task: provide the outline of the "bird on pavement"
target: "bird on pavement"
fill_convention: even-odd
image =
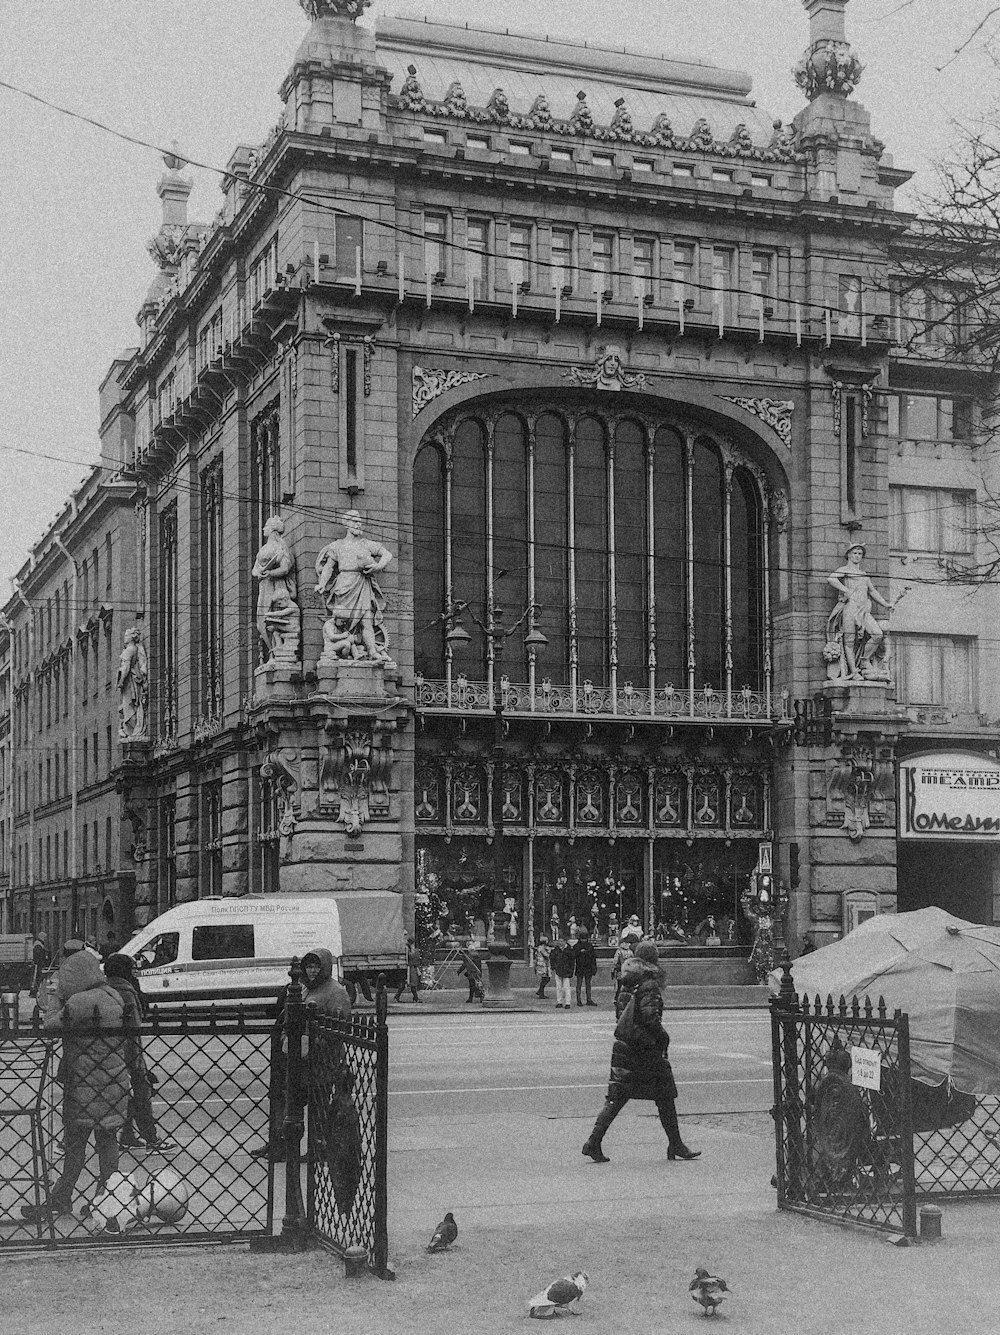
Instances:
[[[529,1317],[543,1319],[553,1318],[559,1313],[565,1311],[573,1315],[581,1314],[574,1307],[582,1297],[589,1281],[586,1272],[579,1271],[555,1281],[529,1301]]]
[[[720,1277],[712,1275],[705,1267],[699,1266],[696,1270],[696,1274],[689,1286],[692,1298],[703,1307],[703,1316],[715,1316],[717,1307],[724,1301],[723,1294],[730,1294],[726,1281]]]
[[[427,1248],[427,1252],[436,1252],[448,1249],[458,1236],[458,1229],[453,1213],[449,1211],[438,1225]]]

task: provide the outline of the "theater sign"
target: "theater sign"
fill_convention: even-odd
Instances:
[[[905,839],[965,840],[997,839],[1000,834],[1000,765],[986,756],[963,753],[935,753],[901,760],[899,768],[899,836]]]

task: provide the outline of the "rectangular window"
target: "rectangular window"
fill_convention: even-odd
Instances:
[[[202,896],[219,897],[223,892],[222,781],[215,781],[205,785],[202,792],[201,831],[202,855]]]
[[[223,536],[222,460],[218,459],[207,467],[202,474],[201,607],[203,704],[206,716],[213,719],[221,719],[223,684]]]
[[[599,168],[608,169],[613,169],[615,165],[615,157],[611,154],[596,152],[592,153],[592,165]]]
[[[159,807],[158,838],[158,866],[159,876],[158,907],[161,912],[173,906],[176,901],[177,878],[175,825],[176,821],[176,797],[172,796],[160,798]]]
[[[468,134],[466,138],[466,148],[480,151],[489,151],[491,146],[489,138],[485,136]]]
[[[89,782],[89,742],[87,738],[84,738],[83,743],[82,770],[82,777],[83,785],[86,786]]]
[[[105,535],[105,592],[110,595],[112,591],[113,580],[112,575],[112,538],[110,532]]]
[[[571,229],[553,228],[551,235],[551,279],[553,288],[576,288],[576,269],[574,252],[575,234]]]
[[[634,297],[654,297],[655,259],[655,240],[651,237],[634,237],[633,242],[633,270],[634,276],[633,291]]]
[[[959,710],[974,710],[976,706],[976,642],[974,638],[898,633],[893,636],[896,665],[897,695],[901,702],[910,705],[950,705]]]
[[[677,178],[684,178],[688,179],[693,178],[695,174],[693,164],[683,163],[674,163],[672,166],[672,175]]]
[[[609,300],[614,291],[614,281],[613,277],[615,238],[613,234],[594,232],[592,240],[592,289],[595,295],[601,291]]]
[[[572,150],[563,148],[553,147],[550,152],[550,158],[552,162],[573,163],[574,159]]]
[[[282,816],[282,795],[275,778],[264,778],[258,770],[256,778],[256,830],[255,843],[259,851],[255,863],[255,876],[256,886],[263,894],[276,893],[280,890],[280,827]]]
[[[773,306],[775,293],[775,258],[772,253],[764,251],[754,251],[752,257],[752,275],[751,282],[755,309],[765,306]]]
[[[467,223],[467,251],[466,258],[467,272],[471,274],[474,285],[474,294],[483,294],[487,291],[489,274],[488,266],[489,260],[489,222],[484,219],[470,218]]]
[[[441,145],[446,145],[448,141],[447,131],[436,129],[425,128],[423,131],[423,142],[428,144]]]
[[[895,552],[923,552],[941,555],[950,554],[968,554],[972,552],[975,521],[975,495],[972,491],[898,486],[890,486],[890,547]]]
[[[531,152],[531,146],[529,143],[517,141],[510,141],[509,150],[512,155],[521,156],[530,156]]]
[[[358,355],[356,349],[346,348],[344,357],[345,393],[346,436],[345,445],[345,457],[349,478],[355,481],[357,472],[358,449],[357,401],[358,379],[357,369]]]
[[[734,284],[735,260],[735,251],[725,247],[712,247],[712,281],[713,311],[722,315],[723,319],[728,320],[731,315],[732,305],[731,300]]]
[[[192,930],[192,961],[229,959],[252,960],[255,956],[254,927],[252,923],[228,923],[219,925],[195,926]]]
[[[921,344],[927,340],[932,314],[932,304],[929,292],[920,286],[915,286],[912,279],[898,277],[890,280],[890,309],[891,333],[894,340],[904,346]]]
[[[112,725],[109,723],[106,728],[106,765],[107,771],[110,775],[113,763],[113,738]]]
[[[104,864],[106,869],[110,870],[113,866],[112,859],[112,818],[108,815],[105,820],[105,860]]]
[[[159,719],[160,735],[165,738],[175,738],[177,730],[179,679],[178,670],[178,554],[177,501],[173,500],[160,515],[159,574],[158,605],[157,609],[159,654],[161,669],[156,678],[159,694]]]
[[[857,394],[844,394],[842,401],[842,457],[843,463],[842,482],[843,509],[847,517],[854,517],[857,509],[858,491],[858,471],[860,436],[859,426],[861,406]]]
[[[633,161],[633,171],[636,173],[649,174],[653,172],[655,167],[654,161],[650,159],[636,158]]]
[[[95,731],[92,735],[92,758],[94,777],[95,783],[99,778],[99,734]],[[95,841],[95,851],[96,849],[96,839]]]
[[[445,214],[424,213],[424,272],[433,278],[446,273],[446,245],[447,219]]]
[[[674,300],[697,300],[697,293],[695,283],[696,247],[692,242],[675,242],[673,244],[673,290]]]
[[[735,180],[735,174],[732,170],[721,168],[712,168],[712,180],[715,182],[732,184]]]
[[[859,338],[861,333],[861,300],[862,278],[852,275],[840,275],[838,282],[838,312],[836,324],[836,331],[839,337]]]
[[[531,224],[511,223],[509,227],[508,250],[508,263],[509,277],[512,284],[531,283],[532,243],[532,228]]]
[[[84,822],[82,829],[81,866],[82,874],[86,877],[89,873],[89,826]]]
[[[770,188],[772,184],[772,176],[761,173],[751,173],[751,182],[752,186],[762,188]]]
[[[359,253],[363,267],[363,221],[359,218],[348,217],[338,214],[336,218],[335,237],[335,259],[336,271],[339,277],[353,278],[357,273]]]

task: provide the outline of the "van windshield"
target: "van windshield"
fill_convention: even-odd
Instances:
[[[255,954],[253,924],[228,924],[194,926],[192,937],[192,961],[228,959],[253,959]]]
[[[136,957],[136,964],[140,970],[163,966],[175,962],[178,954],[179,940],[179,935],[177,931],[160,933],[144,945]]]

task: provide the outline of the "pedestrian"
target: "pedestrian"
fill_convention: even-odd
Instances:
[[[45,971],[49,966],[51,959],[47,936],[44,931],[39,930],[35,934],[32,946],[32,974],[29,991],[29,996],[33,998],[37,997]]]
[[[460,965],[457,971],[459,977],[464,977],[468,984],[469,994],[466,1004],[484,999],[484,990],[482,984],[482,973],[481,966],[468,946],[459,950]]]
[[[119,1163],[118,1133],[125,1122],[130,1086],[124,1048],[128,1037],[122,997],[104,977],[97,959],[81,948],[63,962],[46,1010],[43,1027],[50,1033],[63,1033],[63,1055],[57,1075],[63,1086],[63,1166],[61,1175],[48,1194],[52,1216],[71,1214],[73,1193],[86,1162],[88,1144],[93,1134],[99,1159],[99,1179],[94,1196],[101,1194]],[[34,1223],[46,1217],[49,1206],[21,1206],[21,1217]]]
[[[551,978],[550,958],[551,950],[548,937],[542,933],[535,950],[534,969],[535,975],[538,979],[538,988],[535,996],[541,999],[545,999],[545,989]]]
[[[420,984],[420,956],[413,936],[406,936],[406,953],[407,975],[405,983],[401,982],[396,993],[395,1000],[401,1003],[404,987],[408,986],[415,1003],[422,1002],[422,998],[417,994]]]
[[[620,936],[620,941],[625,942],[631,940],[635,945],[643,939],[643,932],[639,917],[633,913],[629,918],[627,923]]]
[[[119,1136],[119,1147],[125,1149],[142,1149],[167,1153],[178,1150],[177,1144],[168,1137],[158,1135],[152,1105],[152,1091],[156,1083],[145,1062],[140,1031],[144,1008],[134,960],[126,954],[112,953],[105,961],[104,972],[108,982],[121,995],[124,1011],[124,1054],[131,1086],[125,1123]]]
[[[597,969],[597,958],[596,951],[590,940],[588,931],[584,928],[580,932],[574,947],[574,970],[576,982],[576,1003],[578,1007],[583,1004],[582,995],[585,988],[587,1006],[596,1006],[592,998],[592,981]]]
[[[630,939],[619,943],[612,961],[611,977],[615,988],[615,994],[614,998],[617,1012],[617,1005],[621,987],[621,974],[625,963],[633,957],[635,945],[634,940]]]
[[[633,994],[642,982],[651,980],[662,990],[665,980],[665,976],[659,962],[658,948],[653,942],[641,942],[635,948],[632,958],[623,962],[619,978],[619,990],[616,997],[616,1016],[620,1018]]]
[[[551,971],[556,980],[556,1009],[562,1008],[570,1009],[571,999],[571,986],[575,965],[573,944],[566,939],[557,939],[551,946],[549,961]]]
[[[604,1105],[582,1150],[583,1154],[597,1163],[609,1162],[602,1149],[603,1137],[629,1099],[652,1100],[656,1105],[661,1124],[668,1137],[668,1160],[694,1160],[702,1152],[689,1149],[683,1142],[678,1123],[675,1104],[677,1089],[668,1057],[669,1037],[662,1025],[663,998],[659,988],[651,978],[640,984],[631,998],[615,1029],[608,1089]]]
[[[306,953],[301,959],[304,1006],[322,1016],[349,1022],[352,1014],[351,1002],[345,987],[334,977],[334,958],[329,950],[319,947]],[[286,1115],[287,1041],[283,1035],[281,1044],[275,1046],[271,1069],[269,1099],[270,1112],[268,1138],[251,1149],[250,1153],[253,1158],[267,1158],[276,1164],[285,1162],[284,1126]],[[288,989],[286,985],[279,993],[276,1002],[276,1031],[283,1032]],[[323,1072],[313,1072],[320,1063],[312,1062],[308,1068],[308,1081],[324,1088],[332,1089],[332,1079],[323,1079]],[[331,1061],[321,1064],[335,1069],[340,1063],[340,1051],[335,1051]],[[305,1053],[306,1059],[316,1055]]]

